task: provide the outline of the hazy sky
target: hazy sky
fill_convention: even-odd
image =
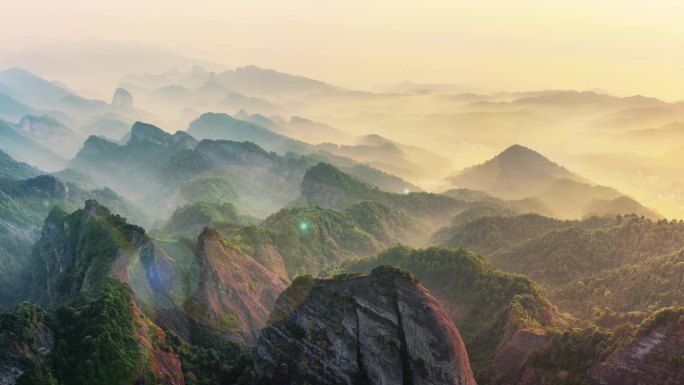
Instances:
[[[640,93],[675,100],[684,99],[684,0],[576,0],[572,1],[494,0],[463,1],[453,0],[351,0],[337,1],[315,0],[252,0],[248,1],[176,0],[2,0],[3,13],[0,17],[0,43],[5,54],[14,49],[49,43],[93,38],[115,40],[134,40],[149,43],[230,67],[252,64],[309,76],[344,86],[366,88],[379,84],[411,80],[419,82],[446,82],[470,85],[488,90],[514,90],[552,88],[582,89],[600,87],[622,94]]]

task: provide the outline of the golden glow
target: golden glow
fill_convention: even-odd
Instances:
[[[305,75],[344,86],[366,89],[381,83],[393,83],[403,80],[465,84],[491,91],[560,88],[584,89],[598,87],[620,94],[644,94],[671,100],[683,99],[684,70],[684,3],[676,0],[645,1],[625,0],[588,1],[508,1],[504,0],[462,1],[351,0],[339,1],[302,0],[298,1],[260,0],[253,1],[169,0],[136,1],[27,0],[6,2],[0,22],[1,57],[13,49],[52,42],[86,39],[135,40],[169,48],[174,51],[232,67],[253,64]]]
[[[619,96],[641,94],[672,102],[684,99],[684,3],[679,0],[642,1],[632,0],[519,1],[499,0],[466,1],[350,0],[341,1],[301,0],[296,1],[140,0],[26,0],[5,2],[0,20],[0,68],[17,65],[52,80],[59,80],[87,96],[108,100],[125,75],[131,72],[162,73],[184,62],[186,72],[195,60],[167,61],[162,54],[140,58],[140,49],[109,56],[106,41],[143,43],[201,61],[210,70],[230,69],[250,64],[305,76],[348,88],[370,90],[407,80],[420,83],[449,83],[467,86],[489,96],[480,97],[485,104],[470,105],[471,100],[444,95],[388,95],[363,97],[353,94],[290,101],[280,95],[256,95],[288,107],[280,113],[286,118],[296,115],[331,125],[353,136],[373,133],[430,150],[452,162],[434,162],[442,176],[427,175],[409,181],[434,192],[443,187],[445,175],[487,159],[516,142],[534,149],[598,183],[612,186],[670,217],[684,218],[684,188],[681,184],[681,135],[677,131],[639,132],[684,122],[684,103],[632,110],[628,101],[607,105],[586,105],[577,110],[571,101],[551,105],[525,106],[500,104],[526,95],[495,93],[503,91],[572,90],[602,89]],[[150,121],[170,131],[187,128],[187,123],[203,111],[237,113],[198,101],[176,103],[152,98],[143,87],[134,90],[136,106],[154,113],[159,119]],[[75,58],[83,51],[95,51],[90,67]],[[38,56],[47,51],[61,63]],[[87,50],[73,43],[87,41]]]

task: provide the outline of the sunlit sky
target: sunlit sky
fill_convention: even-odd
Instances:
[[[672,100],[684,99],[684,2],[679,0],[609,0],[539,1],[481,0],[477,1],[439,0],[406,1],[402,0],[261,0],[239,1],[199,0],[86,0],[3,0],[0,21],[0,43],[4,52],[46,44],[84,39],[133,40],[160,46],[182,54],[224,65],[229,68],[251,64],[304,75],[344,86],[364,89],[405,80],[463,84],[486,90],[521,90],[555,88],[601,88],[621,94],[646,94]]]

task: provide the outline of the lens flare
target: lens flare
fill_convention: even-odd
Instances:
[[[169,309],[182,306],[185,301],[196,291],[199,280],[199,265],[196,257],[190,247],[180,242],[165,241],[155,239],[141,246],[128,266],[128,275],[131,286],[136,296],[143,305],[159,309]]]

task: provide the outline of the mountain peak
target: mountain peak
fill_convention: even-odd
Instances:
[[[264,329],[257,349],[256,370],[258,374],[272,375],[275,384],[289,384],[294,382],[323,384],[356,383],[420,384],[435,383],[466,385],[475,384],[468,356],[459,332],[437,300],[407,271],[381,265],[369,275],[345,275],[327,279],[315,279],[311,276],[300,276],[281,294],[271,315],[269,328]],[[315,362],[317,365],[297,365],[301,362]]]
[[[155,126],[154,125],[138,121],[134,123],[131,129],[131,141],[142,142],[146,140],[159,145],[165,145],[172,135]]]
[[[25,163],[17,161],[4,151],[0,149],[0,178],[17,179],[21,179],[33,177],[38,175],[39,171],[35,168]]]
[[[548,159],[538,152],[522,145],[518,144],[513,144],[497,155],[495,158],[514,157],[524,156],[535,157],[540,160],[550,161]]]
[[[116,88],[111,104],[111,106],[118,108],[133,108],[133,97],[131,93],[127,90],[123,88]]]
[[[71,92],[63,87],[53,82],[47,80],[31,72],[21,68],[14,67],[0,72],[0,83],[10,88],[12,92],[24,98],[35,100],[46,98],[53,99],[61,98],[71,94]]]
[[[504,172],[514,172],[525,171],[537,174],[550,174],[555,178],[562,178],[575,179],[576,176],[563,167],[552,161],[540,153],[534,150],[519,144],[514,144],[507,148],[491,159],[481,164],[464,169],[459,175],[469,174],[485,168],[490,168],[495,167],[500,174],[504,174]]]
[[[17,67],[13,67],[7,69],[0,72],[0,74],[7,75],[13,75],[37,77],[36,75],[27,70]]]
[[[518,144],[509,147],[491,159],[481,164],[467,168],[451,178],[459,187],[485,191],[497,196],[510,199],[517,199],[536,195],[551,182],[558,179],[566,179],[584,182],[584,179],[535,151]]]

